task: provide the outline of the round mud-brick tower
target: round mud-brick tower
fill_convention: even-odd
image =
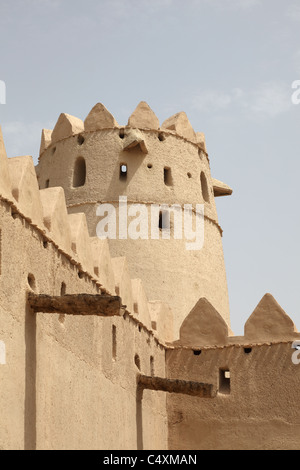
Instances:
[[[82,212],[86,215],[90,236],[96,236],[96,230],[101,218],[96,212],[99,204],[108,203],[116,208],[116,239],[109,239],[111,257],[126,256],[131,276],[142,279],[149,300],[160,300],[169,304],[174,314],[174,331],[176,339],[181,324],[200,297],[205,297],[218,311],[229,325],[229,302],[222,244],[222,231],[218,223],[214,197],[232,194],[232,190],[225,184],[212,178],[203,133],[195,133],[185,113],[181,112],[169,118],[160,126],[157,118],[146,102],[141,102],[130,117],[127,126],[120,126],[106,108],[98,102],[84,121],[66,114],[61,114],[53,131],[43,129],[39,163],[36,167],[40,188],[59,186],[64,188],[69,213]],[[143,228],[148,217],[148,235],[142,239],[124,234],[124,229],[119,233],[119,209],[123,211],[127,197],[128,224],[143,214]],[[185,235],[184,205],[192,205],[193,230],[196,231],[196,218],[204,227],[204,243],[196,249],[187,249],[190,242]],[[153,209],[154,205],[176,205],[177,209],[165,217],[165,207]],[[196,203],[204,206],[204,217],[196,216]],[[135,212],[136,207],[131,204],[143,204],[142,212]],[[178,228],[178,220],[182,219],[182,233]],[[123,197],[122,210],[119,202],[119,197]],[[170,223],[170,231],[168,236],[168,223]],[[175,223],[177,231],[175,236]]]

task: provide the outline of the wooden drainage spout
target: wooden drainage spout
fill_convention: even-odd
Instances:
[[[37,294],[30,292],[28,294],[28,302],[31,308],[35,313],[39,312],[60,314],[81,315],[94,315],[107,317],[123,315],[125,306],[122,305],[120,296],[81,294],[57,296],[53,296],[42,294]]]

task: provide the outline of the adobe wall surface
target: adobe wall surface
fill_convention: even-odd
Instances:
[[[50,314],[33,314],[26,302],[26,295],[30,288],[27,278],[29,273],[34,275],[36,285],[34,292],[60,296],[61,282],[65,283],[67,293],[99,293],[99,286],[85,277],[79,279],[77,267],[71,264],[50,242],[45,249],[42,237],[37,230],[16,213],[12,218],[10,204],[0,202],[1,238],[0,317],[0,337],[6,346],[6,365],[0,365],[1,386],[0,391],[1,424],[0,431],[0,448],[5,449],[19,449],[28,448],[47,449],[96,448],[135,449],[138,443],[137,436],[143,434],[143,447],[166,447],[167,430],[166,425],[165,394],[149,392],[144,393],[141,416],[137,420],[136,376],[139,372],[134,361],[135,354],[139,354],[142,373],[151,375],[149,357],[153,356],[155,373],[165,376],[164,349],[145,328],[141,328],[130,316],[107,318]],[[112,324],[116,325],[116,350],[114,359],[112,349]]]
[[[218,310],[225,320],[229,324],[229,311],[227,287],[222,249],[222,242],[216,226],[205,220],[205,236],[204,245],[201,251],[186,251],[185,246],[185,240],[142,240],[110,241],[110,250],[117,255],[126,252],[126,256],[130,270],[134,270],[136,276],[145,280],[144,285],[149,298],[157,298],[162,299],[170,305],[174,314],[174,339],[178,338],[181,324],[196,302],[201,297],[207,297]],[[138,256],[143,252],[142,258]],[[142,260],[137,263],[138,258]]]
[[[215,391],[219,390],[215,398],[207,399],[171,394],[167,399],[169,422],[169,449],[265,449],[298,449],[300,436],[300,397],[298,391],[300,376],[300,365],[292,364],[292,341],[283,342],[252,345],[251,352],[245,352],[243,345],[231,345],[224,347],[203,348],[200,355],[195,355],[193,349],[175,349],[167,351],[167,374],[171,377],[213,384]],[[220,393],[220,367],[230,371],[230,394]]]

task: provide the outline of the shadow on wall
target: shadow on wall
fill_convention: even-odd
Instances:
[[[27,303],[26,307],[25,318],[25,402],[24,407],[25,411],[24,426],[24,450],[36,450],[36,316]]]
[[[143,427],[142,408],[143,392],[143,388],[138,385],[137,384],[136,399],[136,421],[137,441],[137,450],[143,450]]]

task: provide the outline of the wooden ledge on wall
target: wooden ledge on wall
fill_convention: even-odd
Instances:
[[[213,389],[213,385],[211,384],[189,381],[174,379],[164,378],[151,376],[139,375],[137,378],[137,384],[141,389],[145,389],[159,391],[163,391],[171,393],[178,393],[205,398],[214,398],[216,394]]]
[[[61,296],[53,296],[42,294],[36,294],[32,292],[28,292],[28,302],[31,308],[35,313],[39,312],[46,313],[80,315],[94,315],[107,317],[114,316],[121,316],[124,314],[126,306],[122,305],[121,299],[119,296],[83,294],[68,294]]]

